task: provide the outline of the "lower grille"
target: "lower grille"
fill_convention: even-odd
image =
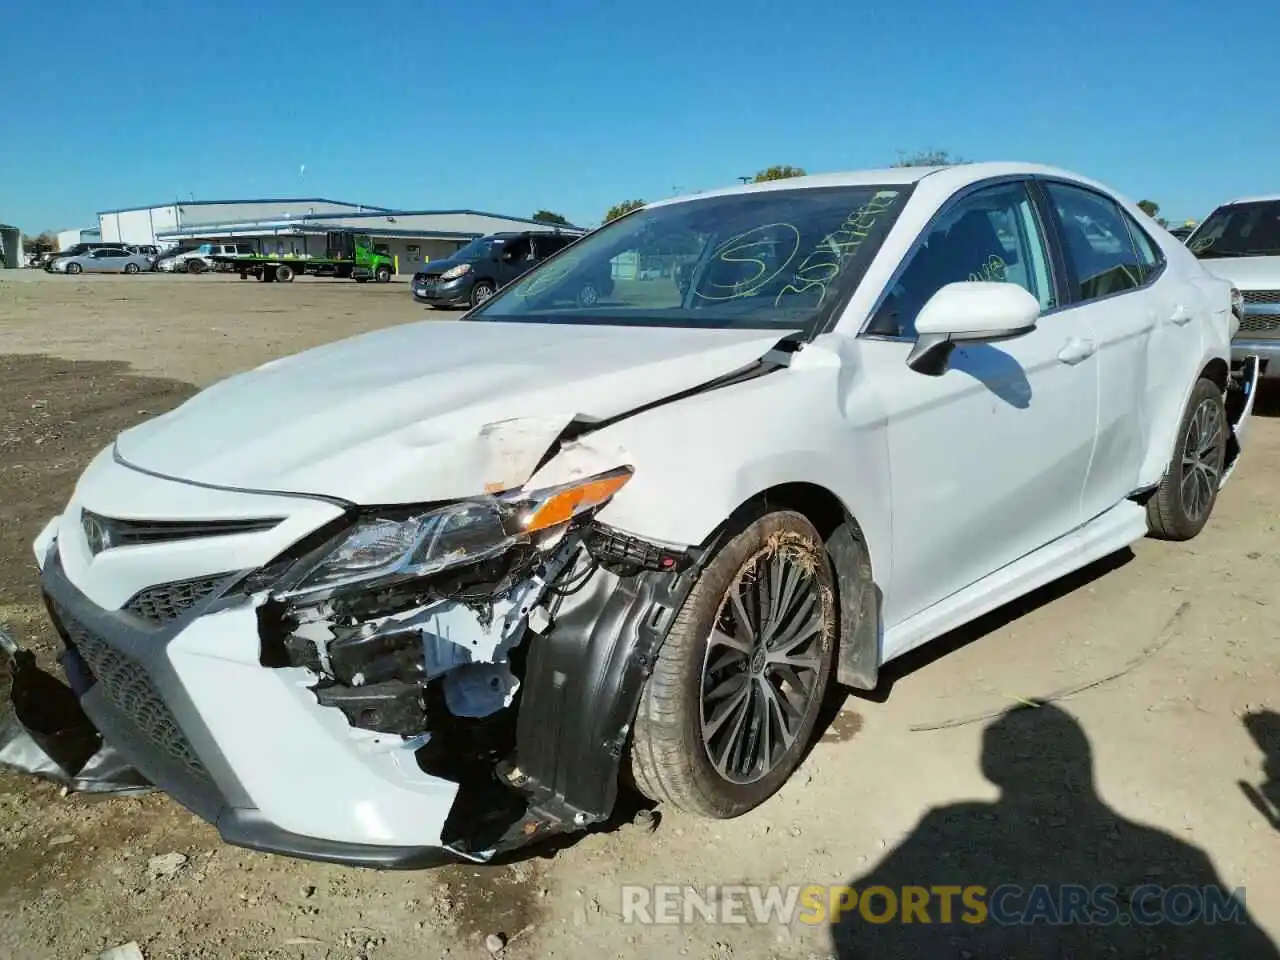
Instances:
[[[1242,318],[1240,326],[1240,333],[1249,333],[1262,338],[1273,338],[1280,337],[1280,311],[1274,314],[1247,314]]]
[[[210,782],[209,774],[197,756],[166,705],[155,690],[143,668],[130,658],[111,647],[67,615],[64,609],[54,604],[54,612],[64,632],[66,641],[81,657],[113,706],[135,727],[139,736],[182,765],[188,773],[204,782]]]
[[[124,610],[154,626],[159,626],[176,620],[200,601],[212,595],[227,574],[216,576],[177,581],[146,588],[130,599],[124,606]]]

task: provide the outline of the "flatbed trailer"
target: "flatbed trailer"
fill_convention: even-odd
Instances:
[[[327,236],[326,257],[306,257],[263,254],[247,255],[214,255],[207,258],[246,279],[251,275],[263,282],[289,282],[297,275],[331,276],[365,282],[385,283],[390,281],[394,271],[394,262],[390,256],[375,251],[368,235],[354,233],[350,231],[330,231]]]

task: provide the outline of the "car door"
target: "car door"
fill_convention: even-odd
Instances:
[[[1082,495],[1081,509],[1085,520],[1099,515],[1135,491],[1148,447],[1153,415],[1169,376],[1183,377],[1181,370],[1162,370],[1150,361],[1159,340],[1178,335],[1176,331],[1195,315],[1194,304],[1169,302],[1153,285],[1164,264],[1156,254],[1158,247],[1113,199],[1081,185],[1048,180],[1042,184],[1066,261],[1068,306],[1066,312],[1090,328],[1099,376],[1098,439]]]
[[[86,270],[89,272],[111,272],[115,251],[109,248],[101,248],[94,251],[90,256],[87,262]]]
[[[1011,180],[983,186],[953,199],[930,224],[889,285],[862,336],[915,342],[914,317],[932,295],[947,283],[977,280],[1019,283],[1036,298],[1044,311],[1033,331],[1011,340],[955,348],[946,370],[939,377],[917,373],[901,361],[866,365],[865,374],[883,403],[891,475],[893,566],[885,592],[884,621],[888,628],[1072,530],[1081,522],[1080,499],[1095,438],[1098,367],[1080,346],[1089,336],[1077,315],[1058,309],[1061,293],[1042,216],[1025,180]]]

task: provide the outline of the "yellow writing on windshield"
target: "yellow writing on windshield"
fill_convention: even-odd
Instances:
[[[800,231],[792,224],[779,222],[761,225],[737,235],[722,243],[713,253],[709,264],[708,279],[694,294],[700,298],[715,301],[726,301],[753,295],[784,271],[798,252],[800,244]],[[715,281],[715,268],[719,264],[733,271],[744,270],[754,271],[751,275],[727,283]]]
[[[874,228],[883,213],[891,207],[897,196],[896,192],[881,192],[847,217],[837,230],[823,237],[816,247],[796,268],[794,281],[784,286],[775,299],[775,306],[780,306],[784,297],[816,292],[817,300],[815,306],[821,305],[827,293],[829,284],[837,278],[846,263],[855,254]]]

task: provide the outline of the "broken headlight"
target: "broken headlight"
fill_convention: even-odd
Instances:
[[[540,491],[521,491],[455,503],[401,519],[372,516],[359,521],[343,538],[317,558],[311,558],[289,572],[275,595],[281,599],[320,600],[348,587],[358,586],[370,589],[428,576],[450,568],[479,562],[503,553],[519,543],[532,541],[540,535],[554,539],[556,531],[577,516],[604,504],[631,478],[632,468],[624,467]]]

